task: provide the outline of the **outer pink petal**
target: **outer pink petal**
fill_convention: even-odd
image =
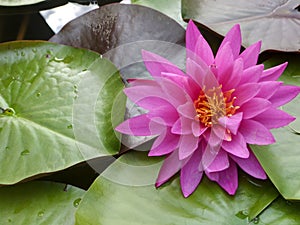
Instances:
[[[261,98],[254,98],[250,100],[243,104],[239,110],[242,112],[243,112],[243,118],[245,119],[249,119],[254,117],[265,111],[271,107],[271,102],[265,99]]]
[[[256,65],[257,63],[258,58],[261,47],[261,41],[258,42],[253,44],[247,48],[242,52],[240,56],[244,61],[244,67],[245,69],[252,66]]]
[[[279,88],[275,94],[270,98],[269,99],[270,102],[272,102],[274,108],[275,107],[281,106],[289,102],[297,96],[300,92],[300,88],[299,86],[286,85],[279,87]]]
[[[234,62],[234,58],[231,47],[229,42],[226,42],[223,46],[223,47],[219,49],[216,55],[215,60],[217,74],[215,74],[218,78],[218,80],[221,84],[226,83],[231,73]]]
[[[257,65],[249,67],[243,71],[243,73],[242,78],[240,82],[241,84],[248,83],[257,83],[259,80],[262,74],[264,67],[264,65],[262,64],[258,64],[260,65]]]
[[[206,171],[210,173],[212,172],[216,172],[224,170],[228,168],[229,166],[229,161],[227,153],[223,150],[220,150],[213,161],[206,169]]]
[[[179,160],[178,154],[178,150],[176,150],[168,156],[164,161],[162,166],[159,172],[159,174],[155,184],[156,187],[159,187],[180,170],[183,165],[185,164],[186,160],[184,161]]]
[[[243,113],[239,112],[241,113],[237,113],[230,117],[225,116],[218,119],[219,124],[228,129],[229,129],[232,134],[236,134],[237,132],[243,117]]]
[[[241,158],[247,158],[249,157],[249,153],[248,149],[247,144],[243,136],[239,133],[237,133],[237,135],[232,136],[232,141],[226,141],[222,142],[222,147],[225,151],[234,155]]]
[[[287,125],[296,119],[296,118],[281,110],[273,108],[271,108],[266,111],[253,118],[253,120],[255,120],[259,122],[265,126],[266,128],[270,129],[282,127]]]
[[[240,127],[239,131],[243,136],[244,137],[246,142],[250,144],[265,145],[273,144],[275,141],[275,140],[272,134],[265,126],[258,122],[253,120],[243,120]]]
[[[209,69],[209,67],[203,61],[199,60],[198,61],[197,63],[193,60],[191,58],[187,58],[186,63],[186,71],[187,75],[199,85],[199,91],[200,93],[200,88],[202,88],[203,86],[204,75],[205,77],[207,73]]]
[[[198,137],[204,133],[208,128],[204,126],[203,126],[197,121],[192,121],[192,132],[195,137]]]
[[[222,50],[222,49],[226,43],[229,43],[231,48],[234,59],[237,58],[240,52],[241,44],[241,33],[240,26],[239,24],[235,24],[231,29],[226,35],[223,40],[220,46],[218,51]]]
[[[197,41],[200,35],[201,36],[202,36],[199,31],[197,27],[193,22],[194,21],[190,20],[189,21],[186,31],[186,42],[187,54],[187,58],[192,58],[188,56],[191,54],[194,55],[195,50]]]
[[[279,88],[282,84],[284,82],[272,81],[262,81],[264,82],[260,82],[259,85],[261,87],[259,93],[255,96],[258,97],[268,99],[276,93]]]
[[[150,52],[143,50],[142,51],[142,55],[144,63],[146,67],[150,74],[154,77],[161,76],[161,73],[164,72],[174,73],[180,75],[185,76],[185,75],[178,67],[174,65],[166,59],[160,56]]]
[[[236,88],[235,92],[233,92],[233,96],[237,97],[236,98],[235,102],[234,100],[234,105],[236,106],[240,106],[246,102],[250,100],[255,96],[256,96],[260,89],[260,86],[256,83],[247,83],[241,85]]]
[[[231,159],[229,168],[223,171],[219,172],[210,173],[206,172],[206,174],[210,180],[215,181],[229,194],[232,195],[234,195],[238,187],[238,176],[236,164]]]
[[[191,134],[192,135],[182,135],[179,142],[179,159],[182,160],[192,155],[194,151],[198,148],[199,138],[200,137],[195,137],[195,136]]]
[[[200,35],[197,40],[196,47],[195,46],[195,51],[196,55],[202,59],[207,65],[211,65],[214,61],[214,56],[212,51],[209,45],[202,35]],[[197,61],[197,59],[194,60]]]
[[[168,154],[172,152],[178,147],[179,139],[180,137],[177,135],[173,134],[170,132],[170,128],[167,128],[164,132],[160,134],[153,144],[151,149],[148,155],[151,156],[159,156]]]
[[[263,70],[262,76],[260,80],[261,81],[274,81],[278,79],[281,75],[287,66],[287,62],[280,65],[270,68],[264,71]]]
[[[195,151],[192,156],[186,164],[182,167],[180,176],[180,180],[182,192],[185,198],[186,197],[187,197],[194,192],[201,180],[203,173],[203,172],[198,169],[201,159],[201,149]]]
[[[247,159],[243,159],[235,156],[230,156],[240,167],[242,169],[247,173],[252,176],[259,179],[266,179],[267,177],[263,169],[253,153],[252,152],[250,149],[250,154],[248,158]]]
[[[138,136],[147,136],[154,135],[158,134],[162,132],[163,126],[156,123],[152,121],[148,118],[146,114],[142,114],[144,115],[137,116],[129,119],[123,122],[115,128],[115,130],[121,133]]]

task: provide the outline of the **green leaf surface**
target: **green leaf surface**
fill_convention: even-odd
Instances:
[[[239,188],[235,196],[230,196],[226,193],[215,183],[204,178],[194,193],[188,198],[184,198],[180,189],[179,178],[177,177],[160,188],[155,190],[154,184],[158,171],[161,165],[161,158],[148,158],[145,153],[131,153],[124,155],[114,163],[98,178],[97,178],[84,197],[80,206],[76,214],[76,225],[82,225],[97,224],[101,225],[110,224],[134,225],[145,224],[187,224],[191,225],[196,224],[247,224],[274,200],[279,194],[270,182],[257,180],[249,177],[244,174],[240,174],[240,181]]]
[[[136,0],[132,0],[131,3],[145,6],[155,9],[167,15],[175,20],[184,27],[186,27],[187,23],[183,21],[181,14],[181,0]]]
[[[67,225],[73,225],[75,218],[75,212],[85,192],[81,189],[75,187],[57,183],[50,182],[34,181],[13,186],[1,187],[0,190],[0,224],[7,225],[11,224],[16,225],[26,225],[24,224],[32,225],[39,224],[56,225],[60,224]]]
[[[300,109],[299,111],[300,95],[293,100],[293,101],[282,107],[283,110],[296,117],[297,119],[288,126],[283,128],[271,130],[277,142],[274,144],[267,146],[251,146],[252,149],[270,178],[281,194],[287,199],[295,199],[300,200],[300,168],[299,164],[300,158],[300,138],[299,134],[300,126]],[[287,84],[291,84],[300,86],[300,67],[299,62],[300,58],[300,54],[286,54],[280,53],[271,58],[264,63],[266,67],[270,67],[286,61],[290,62],[284,74],[279,78]]]
[[[20,14],[38,12],[38,11],[47,9],[60,6],[68,3],[68,0],[0,0],[0,14]]]
[[[98,54],[87,50],[69,47],[46,42],[13,42],[0,45],[0,106],[7,111],[0,113],[0,171],[6,171],[0,174],[0,184],[11,184],[35,175],[64,169],[85,160],[106,155],[117,154],[120,144],[113,132],[112,121],[108,118],[111,114],[110,109],[114,99],[113,95],[118,93],[123,86],[115,67],[105,59],[101,59]],[[104,91],[99,94],[99,89],[96,89],[97,98],[92,100],[94,105],[101,104],[107,106],[100,115],[91,114],[92,118],[103,122],[99,123],[91,122],[94,128],[90,133],[96,133],[96,140],[92,142],[83,138],[87,134],[78,134],[78,126],[77,119],[84,117],[89,119],[87,112],[93,112],[93,105],[77,109],[81,99],[89,95],[85,91],[87,87],[82,87],[83,82],[91,78],[97,80],[96,85],[109,78],[109,82],[105,82],[100,86]],[[15,113],[7,113],[11,108]],[[120,106],[120,116],[122,111]],[[110,77],[114,74],[115,78]],[[106,137],[107,133],[111,136]]]
[[[229,0],[225,1],[221,0],[210,1],[204,0],[182,0],[182,13],[184,19],[193,19],[215,31],[223,35],[225,35],[233,25],[240,24],[243,38],[243,45],[246,47],[262,39],[262,50],[273,49],[285,51],[298,51],[300,48],[299,38],[300,34],[299,24],[300,20],[299,1],[295,0],[278,0],[274,1],[248,0]]]

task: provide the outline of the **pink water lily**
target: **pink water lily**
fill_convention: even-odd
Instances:
[[[241,41],[240,25],[236,25],[229,31],[223,40],[215,56],[208,44],[192,21],[189,21],[186,33],[186,71],[184,72],[165,59],[157,55],[146,51],[142,52],[144,62],[147,69],[153,78],[152,80],[140,79],[133,80],[124,91],[127,96],[139,106],[147,110],[147,113],[128,119],[115,128],[118,131],[125,134],[140,136],[156,135],[157,137],[150,151],[148,156],[167,156],[160,170],[156,183],[157,188],[179,171],[181,187],[184,197],[190,196],[199,184],[204,173],[211,180],[216,182],[226,191],[232,195],[236,192],[238,185],[238,179],[237,166],[253,177],[266,180],[266,174],[251,150],[248,144],[265,145],[273,144],[275,140],[269,129],[285,126],[296,119],[278,108],[296,97],[300,91],[298,86],[285,85],[277,80],[286,67],[287,63],[265,70],[262,64],[256,65],[260,50],[261,42],[256,43],[248,47],[240,55]]]

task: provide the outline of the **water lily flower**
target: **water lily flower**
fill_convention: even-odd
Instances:
[[[118,131],[125,134],[140,136],[157,135],[148,156],[166,156],[156,182],[157,188],[179,171],[182,193],[186,197],[193,193],[200,182],[204,174],[211,180],[217,182],[225,191],[231,195],[235,194],[238,186],[238,177],[237,166],[252,176],[259,179],[267,179],[266,174],[250,148],[248,144],[263,145],[268,145],[276,142],[269,129],[278,128],[287,125],[296,118],[277,108],[295,98],[300,91],[299,86],[285,85],[277,80],[283,72],[287,65],[286,63],[265,70],[262,64],[256,65],[261,45],[261,41],[253,44],[240,53],[241,47],[241,34],[239,24],[235,25],[225,36],[215,56],[210,47],[193,22],[189,21],[186,33],[186,71],[184,72],[167,60],[158,55],[146,51],[142,52],[144,63],[153,79],[137,79],[130,82],[130,86],[124,89],[125,94],[137,105],[147,110],[147,113],[128,119],[115,128]]]

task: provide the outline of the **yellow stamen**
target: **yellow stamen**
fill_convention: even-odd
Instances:
[[[234,106],[234,102],[237,98],[232,96],[232,95],[235,90],[235,88],[225,92],[222,92],[222,84],[218,87],[214,87],[210,89],[206,90],[206,86],[201,90],[198,99],[194,100],[194,104],[197,114],[196,119],[206,126],[206,127],[210,127],[214,124],[218,123],[218,120],[220,117],[227,116],[229,117],[235,114],[236,110],[240,108],[239,106]]]

